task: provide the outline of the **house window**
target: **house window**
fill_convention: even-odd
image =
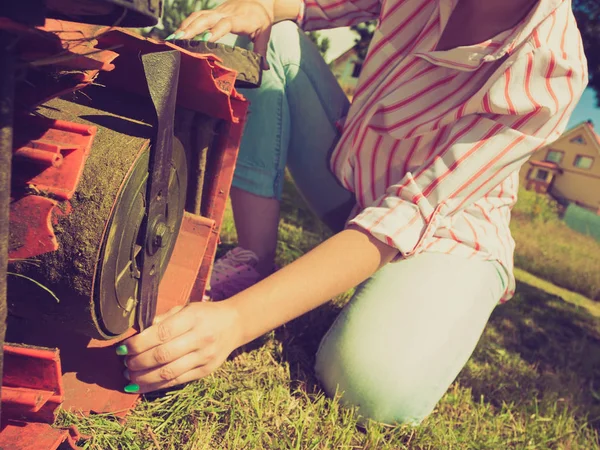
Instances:
[[[586,169],[586,170],[591,168],[593,163],[594,158],[587,156],[579,155],[575,158],[574,162],[574,166],[577,168],[582,169]]]
[[[536,180],[545,182],[548,178],[549,173],[547,170],[539,169],[538,170],[536,174]]]
[[[586,145],[586,142],[584,138],[580,135],[570,140],[571,143],[574,143],[582,145]]]
[[[552,162],[557,164],[561,163],[564,156],[564,152],[555,150],[549,150],[546,157],[546,161]]]
[[[355,61],[353,70],[352,75],[353,78],[358,78],[362,69],[362,63],[358,62],[356,62]]]

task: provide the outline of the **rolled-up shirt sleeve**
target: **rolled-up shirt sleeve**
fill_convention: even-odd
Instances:
[[[398,249],[404,257],[423,252],[425,241],[433,236],[444,219],[470,206],[520,168],[534,152],[558,138],[565,129],[571,113],[587,84],[587,68],[578,60],[565,58],[549,49],[538,48],[516,60],[484,95],[480,113],[464,116],[453,125],[446,139],[437,146],[429,159],[387,189],[384,195],[366,207],[348,223],[359,227],[383,242]]]
[[[301,5],[301,12],[298,18],[298,22],[301,28],[307,31],[349,26],[375,19],[379,17],[381,6],[380,0],[356,0],[352,1],[340,0],[305,0]]]

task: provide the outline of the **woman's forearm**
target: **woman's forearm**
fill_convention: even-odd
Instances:
[[[295,21],[299,15],[301,6],[302,0],[268,0],[273,2],[274,24],[282,21],[289,20]]]
[[[362,282],[394,258],[398,251],[384,244],[358,228],[350,228],[335,235],[299,259],[257,284],[228,300],[237,312],[240,321],[242,345],[287,322],[313,309]]]

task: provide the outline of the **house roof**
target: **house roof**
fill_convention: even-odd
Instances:
[[[600,136],[595,132],[593,123],[591,121],[587,121],[581,123],[574,127],[566,131],[559,139],[561,140],[566,139],[570,139],[574,137],[574,135],[581,134],[585,135],[587,137],[586,141],[591,143],[596,150],[600,155]]]
[[[593,123],[590,121],[585,122],[585,124],[590,130],[591,132],[594,136],[596,140],[596,141],[600,146],[600,135],[599,135],[595,132]]]
[[[356,51],[354,47],[352,47],[340,55],[331,62],[334,64],[340,64],[338,63],[343,62],[346,60],[351,56],[355,55]]]

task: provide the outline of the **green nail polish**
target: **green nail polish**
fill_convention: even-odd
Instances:
[[[210,32],[206,32],[202,35],[201,40],[205,42],[206,42],[212,37],[212,33]]]
[[[164,39],[167,41],[168,41],[172,40],[175,36],[175,34],[173,33],[171,34]]]
[[[175,33],[173,39],[179,39],[183,37],[185,33],[186,32],[180,31]]]
[[[127,380],[130,380],[130,377],[129,370],[124,370],[123,375]]]
[[[138,392],[140,388],[139,385],[135,384],[127,384],[129,385],[125,386],[124,391],[127,393],[134,393]]]
[[[128,354],[128,350],[126,346],[127,345],[122,344],[116,348],[116,354],[120,356],[123,356]]]

